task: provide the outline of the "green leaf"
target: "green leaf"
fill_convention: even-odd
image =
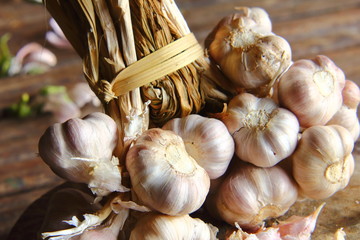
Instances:
[[[65,86],[53,85],[49,85],[44,87],[40,90],[40,94],[44,96],[50,95],[53,94],[66,93],[66,88]]]
[[[9,110],[10,114],[17,117],[23,118],[31,116],[33,113],[32,107],[30,105],[30,97],[28,93],[23,93],[19,102],[11,105],[8,110]]]
[[[8,71],[10,67],[11,63],[13,57],[10,51],[8,46],[8,42],[10,38],[10,34],[4,34],[4,35],[0,37],[0,77],[4,77],[8,75]]]

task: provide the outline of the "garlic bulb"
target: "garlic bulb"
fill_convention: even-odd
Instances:
[[[357,112],[356,109],[352,109],[344,105],[343,105],[330,120],[330,121],[325,124],[328,125],[339,125],[347,129],[351,134],[353,138],[354,142],[358,139],[360,131],[360,127],[359,120],[357,116]]]
[[[347,185],[354,170],[354,160],[351,153],[354,145],[353,139],[350,133],[343,127],[336,125],[328,126],[315,126],[305,129],[300,140],[296,150],[291,157],[293,162],[293,175],[296,181],[300,185],[301,194],[308,198],[317,199],[324,199],[332,195],[339,190],[343,189]]]
[[[201,220],[196,218],[192,218],[188,215],[176,216],[172,216],[164,215],[157,213],[151,213],[146,216],[141,218],[132,231],[130,236],[130,240],[155,240],[162,239],[181,240],[185,239],[198,240],[215,240],[216,238],[217,229],[207,224]]]
[[[296,115],[302,127],[306,128],[315,125],[325,125],[340,108],[342,104],[342,89],[344,88],[345,78],[343,71],[336,66],[328,57],[320,55],[311,60],[301,60],[295,61],[288,71],[283,74],[279,81],[278,92],[278,96],[280,105],[286,107]]]
[[[266,219],[283,215],[297,199],[297,188],[295,184],[282,168],[277,166],[266,168],[260,168],[250,164],[237,162],[231,169],[231,171],[214,195],[207,206],[211,208],[211,211],[215,210],[215,213],[228,223],[233,225],[237,222],[243,228],[250,229],[259,228]]]
[[[129,150],[126,156],[126,166],[130,176],[132,187],[138,198],[143,204],[162,213],[172,215],[179,215],[191,213],[201,207],[209,190],[210,184],[210,180],[208,175],[186,151],[184,143],[180,136],[171,131],[158,128],[153,128],[144,132],[134,143]]]
[[[116,160],[113,156],[113,152],[118,140],[117,129],[115,121],[106,114],[96,112],[88,115],[82,119],[76,118],[71,119],[63,123],[57,123],[49,127],[41,137],[38,145],[40,157],[44,160],[57,175],[70,181],[83,183],[87,183],[93,192],[100,196],[104,196],[113,191],[125,191],[126,189],[121,184],[121,174],[117,165]]]
[[[357,84],[354,82],[350,80],[346,80],[344,89],[342,91],[343,100],[343,104],[352,109],[357,109],[357,107],[360,101],[360,90]]]
[[[186,150],[189,154],[192,157],[196,160],[198,164],[206,170],[211,180],[217,178],[224,174],[234,154],[234,141],[232,137],[229,133],[225,125],[219,120],[212,118],[208,118],[193,114],[183,118],[172,119],[163,126],[163,129],[172,131],[179,135],[183,139]]]
[[[236,86],[248,89],[253,89],[270,84],[284,71],[287,69],[291,61],[291,49],[289,43],[283,38],[270,33],[265,33],[257,32],[256,25],[248,24],[241,15],[232,15],[223,19],[212,32],[210,37],[208,51],[210,55],[220,67],[223,72]]]
[[[247,93],[242,93],[233,98],[229,103],[228,108],[225,115],[222,119],[235,141],[235,153],[240,159],[260,167],[268,167],[273,166],[293,153],[297,144],[299,128],[299,124],[295,115],[286,109],[278,107],[273,100],[266,98],[258,98],[251,94]]]

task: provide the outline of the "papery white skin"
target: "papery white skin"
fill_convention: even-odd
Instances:
[[[49,232],[43,232],[41,235],[43,239],[54,240],[65,240],[69,239],[74,240],[83,240],[104,239],[108,240],[117,239],[121,230],[125,230],[124,228],[125,221],[129,218],[130,209],[142,212],[147,212],[151,211],[147,207],[138,205],[138,204],[132,201],[123,200],[124,197],[121,193],[116,195],[113,195],[103,207],[92,214],[86,213],[82,216],[83,220],[79,220],[75,215],[79,210],[84,208],[83,206],[79,206],[79,204],[94,206],[98,203],[89,202],[88,200],[82,203],[78,201],[76,202],[73,201],[75,205],[70,204],[74,214],[70,220],[64,220],[61,222],[71,225],[72,227],[66,229]],[[50,211],[49,215],[50,221],[52,216]],[[59,203],[57,201],[55,197],[55,203]],[[55,215],[57,209],[55,209]],[[48,225],[48,222],[44,223]]]
[[[223,123],[219,120],[213,118],[209,118],[194,114],[193,114],[183,118],[176,118],[169,121],[161,128],[172,131],[179,135],[183,140],[185,145],[186,151],[196,160],[198,164],[206,170],[210,178],[211,179],[215,179],[224,174],[234,154],[234,149],[235,145],[232,137]]]
[[[354,159],[352,155],[354,144],[353,138],[349,131],[342,127],[337,125],[330,125],[328,126],[315,126],[305,129],[300,140],[297,148],[291,157],[293,165],[293,175],[296,181],[300,185],[301,194],[308,198],[317,199],[324,199],[329,197],[338,191],[346,187],[354,170]]]
[[[299,128],[299,123],[295,115],[286,109],[278,107],[273,100],[266,98],[258,98],[248,93],[243,93],[236,96],[230,101],[225,115],[222,119],[235,141],[235,153],[240,159],[251,163],[260,167],[268,167],[273,166],[282,160],[291,155],[297,145]]]
[[[288,67],[291,61],[291,48],[289,44],[284,38],[265,31],[260,31],[257,25],[253,23],[252,19],[243,17],[235,14],[222,19],[213,31],[208,39],[208,51],[210,55],[220,67],[223,72],[236,86],[248,89],[254,89],[272,82]]]
[[[279,233],[277,228],[271,228],[261,229],[259,232],[255,233],[248,233],[243,231],[240,226],[237,226],[238,230],[232,233],[227,239],[228,240],[282,240]]]
[[[184,143],[180,136],[171,131],[158,128],[153,128],[146,131],[140,136],[136,140],[129,150],[126,156],[126,167],[129,173],[132,186],[132,189],[141,203],[160,212],[171,215],[178,215],[187,214],[199,209],[204,202],[210,186],[210,180],[208,175],[186,151]]]
[[[359,120],[357,116],[357,112],[356,109],[352,109],[345,105],[343,105],[335,114],[326,125],[339,125],[347,129],[351,134],[353,138],[354,142],[358,139],[360,131],[360,127]]]
[[[334,240],[345,240],[346,238],[346,234],[344,230],[342,229],[344,228],[340,228],[335,232],[334,236]]]
[[[130,236],[130,240],[152,240],[165,239],[180,240],[184,239],[199,240],[213,240],[218,239],[215,237],[216,233],[216,229],[197,218],[192,218],[188,215],[176,216],[170,216],[164,215],[157,213],[153,213],[141,218],[132,231]]]
[[[98,203],[94,203],[94,196],[75,188],[66,187],[55,191],[56,192],[52,193],[47,206],[46,207],[46,213],[44,219],[43,217],[42,225],[39,232],[57,231],[60,229],[68,228],[69,226],[65,221],[70,219],[74,216],[80,216],[86,213],[93,213],[101,209],[102,205]]]
[[[256,230],[261,227],[263,221],[269,218],[283,215],[297,199],[297,188],[295,184],[282,168],[276,166],[268,168],[261,168],[245,163],[238,163],[233,166],[231,171],[214,195],[213,202],[208,206],[226,222],[233,225],[237,222],[241,228]]]
[[[129,213],[128,209],[124,209],[124,211],[120,212],[121,213],[115,215],[110,223],[105,223],[107,224],[100,225],[94,228],[87,229],[81,234],[80,235],[69,238],[71,240],[117,240],[120,232],[122,229],[124,225],[124,223],[127,218],[129,214]]]
[[[304,59],[296,61],[292,65],[282,76],[279,81],[278,90],[278,97],[280,105],[292,111],[297,117],[301,126],[305,128],[316,125],[325,125],[340,108],[342,105],[342,93],[345,83],[345,77],[343,71],[335,65],[332,60],[325,56],[320,55],[311,60],[306,60]]]
[[[57,175],[70,181],[89,184],[94,193],[103,196],[115,191],[126,191],[127,189],[121,185],[121,175],[116,158],[113,158],[113,152],[118,140],[117,127],[113,119],[102,113],[96,112],[88,115],[82,119],[76,118],[71,119],[63,123],[57,123],[49,127],[41,137],[39,143],[39,152],[40,156],[50,167]]]
[[[342,91],[343,100],[343,104],[352,109],[357,109],[358,105],[360,101],[360,90],[357,84],[354,82],[350,80],[346,80],[344,89]]]

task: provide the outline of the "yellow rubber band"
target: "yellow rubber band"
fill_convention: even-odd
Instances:
[[[200,57],[203,56],[203,50],[196,39],[194,35],[191,33],[167,45],[148,55],[136,62],[130,65],[119,73],[112,82],[112,90],[116,96],[119,96],[144,85],[161,78],[193,62]]]

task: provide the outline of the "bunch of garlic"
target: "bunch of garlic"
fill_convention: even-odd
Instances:
[[[210,35],[206,44],[210,55],[220,67],[222,71],[236,87],[239,87],[262,95],[268,92],[261,93],[261,89],[265,87],[269,90],[275,81],[289,66],[291,62],[291,49],[289,43],[283,38],[272,33],[271,30],[271,23],[266,13],[261,9],[255,8],[231,15],[221,20]]]
[[[122,171],[113,156],[118,140],[117,124],[105,114],[95,113],[83,119],[75,119],[50,127],[40,139],[39,148],[40,155],[58,175],[70,181],[86,183],[98,196],[105,196],[112,192],[130,191],[130,195],[110,195],[110,203],[103,207],[102,212],[126,212],[137,216],[135,225],[128,229],[130,239],[216,239],[216,233],[213,228],[202,221],[188,216],[200,209],[230,225],[239,227],[241,236],[250,238],[252,234],[243,234],[243,230],[259,232],[256,237],[269,235],[286,239],[291,237],[295,227],[289,222],[276,229],[263,229],[266,220],[283,215],[295,202],[299,196],[315,199],[325,199],[346,186],[354,170],[354,160],[351,153],[359,132],[359,124],[356,112],[360,99],[360,92],[358,86],[345,78],[344,73],[327,56],[318,56],[311,60],[303,59],[291,63],[291,49],[287,41],[271,32],[271,22],[266,12],[258,8],[238,8],[238,12],[221,20],[207,39],[205,44],[212,59],[231,81],[238,95],[232,96],[223,112],[209,116],[194,114],[170,120],[161,128],[151,128],[139,134],[129,134],[132,144],[120,154],[124,158],[130,189],[125,188],[122,184]],[[110,215],[94,218],[93,224],[77,225],[76,233],[83,231],[83,226],[94,227],[95,232],[85,231],[83,236],[95,236],[101,228],[114,237],[118,233],[97,224]],[[317,216],[311,220],[311,229],[305,227],[295,233],[308,240]],[[288,172],[279,166],[281,161],[289,163],[292,171]],[[123,218],[115,222],[116,231],[122,231]],[[130,116],[131,130],[136,130],[138,125]],[[131,213],[129,209],[152,212],[147,214]]]

